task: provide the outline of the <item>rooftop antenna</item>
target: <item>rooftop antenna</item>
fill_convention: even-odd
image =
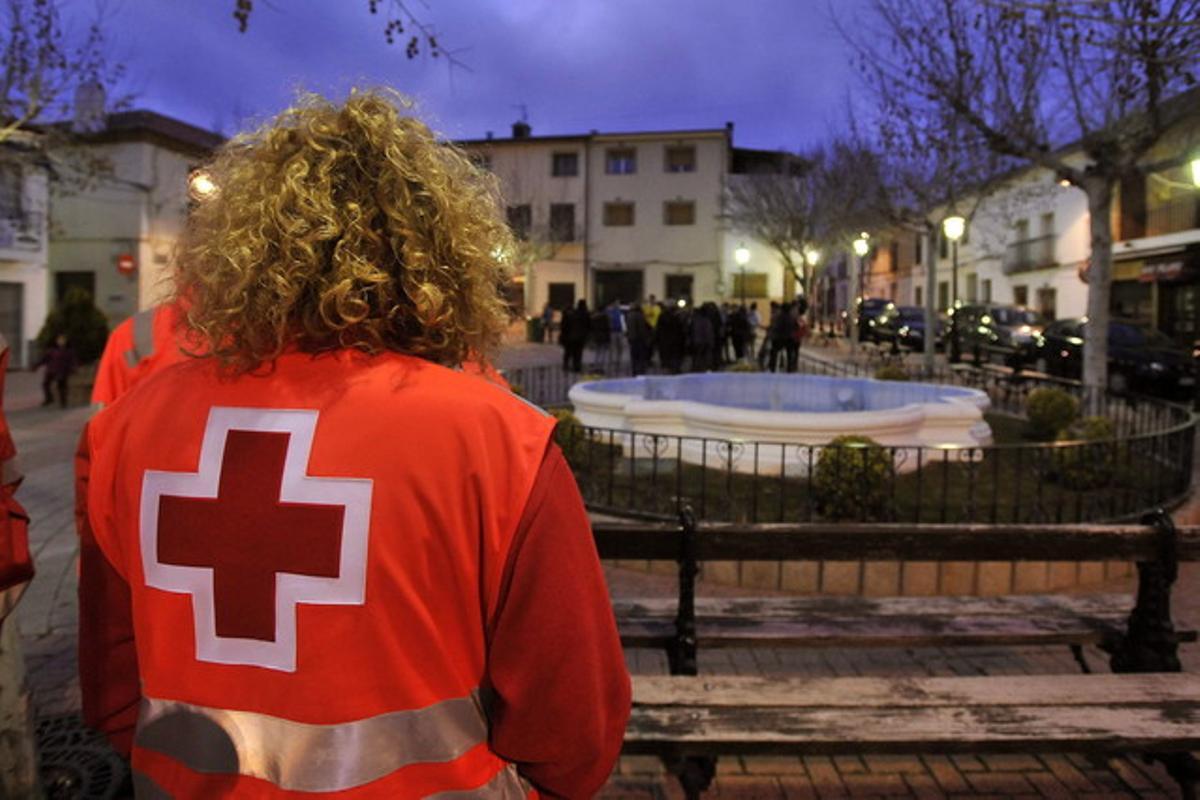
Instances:
[[[528,124],[528,114],[527,105],[523,103],[519,103],[521,104],[516,104],[512,107],[520,111],[520,121]]]

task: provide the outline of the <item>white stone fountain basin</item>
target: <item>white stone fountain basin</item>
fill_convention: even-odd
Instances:
[[[569,397],[582,424],[598,429],[682,437],[679,441],[627,434],[612,434],[612,441],[639,458],[651,455],[740,472],[767,474],[801,474],[809,469],[815,452],[810,446],[823,445],[839,435],[856,434],[897,449],[895,463],[900,472],[918,467],[917,448],[926,447],[960,450],[992,444],[992,433],[982,414],[990,404],[986,393],[971,388],[911,382],[877,381],[873,379],[786,374],[730,373],[702,373],[676,376],[647,376],[580,383],[570,389]]]

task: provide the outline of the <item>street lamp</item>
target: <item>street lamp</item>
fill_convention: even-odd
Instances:
[[[188,188],[191,198],[196,201],[204,201],[216,194],[217,190],[217,186],[212,177],[205,169],[196,169],[189,175],[188,184]]]
[[[865,267],[865,259],[870,249],[868,241],[869,235],[863,231],[858,238],[854,240],[852,247],[859,259],[856,286],[857,294],[851,298],[851,306],[849,311],[850,329],[850,347],[852,354],[857,348],[859,333],[859,304],[862,298]]]
[[[741,276],[741,302],[744,307],[746,298],[746,277],[745,268],[750,259],[750,252],[744,244],[740,244],[735,250],[734,254],[735,262],[739,265]]]
[[[819,262],[821,257],[820,251],[812,247],[806,247],[803,253],[804,260],[808,267],[806,280],[804,282],[805,302],[812,314],[814,321],[818,321],[816,303],[816,293],[809,290],[816,288],[809,285],[813,282],[812,278],[815,274],[815,269]],[[821,304],[821,311],[824,311],[824,301]]]
[[[1190,167],[1191,175],[1193,183],[1196,187],[1200,188],[1200,156],[1198,156],[1190,161]]]
[[[957,293],[958,253],[958,243],[965,233],[966,221],[963,217],[955,214],[943,219],[943,235],[951,242],[952,248],[951,312],[951,340],[950,361],[955,364],[961,360],[961,352],[957,326],[958,297]]]

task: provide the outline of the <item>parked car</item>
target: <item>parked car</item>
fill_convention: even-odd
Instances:
[[[894,304],[889,300],[881,298],[863,298],[858,301],[857,307],[858,311],[858,340],[863,341],[872,341],[879,342],[880,340],[875,330],[880,316],[890,309],[895,309]],[[846,324],[846,334],[849,335],[849,324],[844,313],[843,318]]]
[[[1137,391],[1176,397],[1191,397],[1195,392],[1196,367],[1189,352],[1159,331],[1123,319],[1108,323],[1108,382],[1110,391],[1122,392],[1134,387]],[[1085,318],[1070,318],[1051,323],[1040,335],[1032,364],[1036,370],[1055,375],[1077,379],[1081,377]]]
[[[886,342],[895,342],[897,346],[919,351],[924,349],[925,331],[925,309],[918,306],[892,306],[877,318],[873,330],[877,341]],[[936,317],[935,336],[935,348],[942,348],[946,320],[939,313]]]
[[[1043,328],[1038,313],[1025,307],[990,304],[961,306],[954,314],[956,318],[947,331],[947,337],[957,328],[961,352],[974,354],[978,361],[999,362],[1017,368],[1030,362],[1034,357],[1034,348]]]

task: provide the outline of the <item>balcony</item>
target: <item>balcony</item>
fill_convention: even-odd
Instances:
[[[43,217],[41,213],[7,209],[0,209],[0,250],[39,251],[43,246]]]
[[[1056,238],[1053,234],[1031,239],[1020,240],[1009,245],[1006,250],[1004,261],[1004,273],[1009,275],[1024,272],[1049,268],[1055,266],[1055,244]]]
[[[1145,236],[1149,237],[1186,231],[1200,227],[1200,204],[1194,196],[1180,196],[1160,205],[1148,207],[1146,211],[1146,223]]]

